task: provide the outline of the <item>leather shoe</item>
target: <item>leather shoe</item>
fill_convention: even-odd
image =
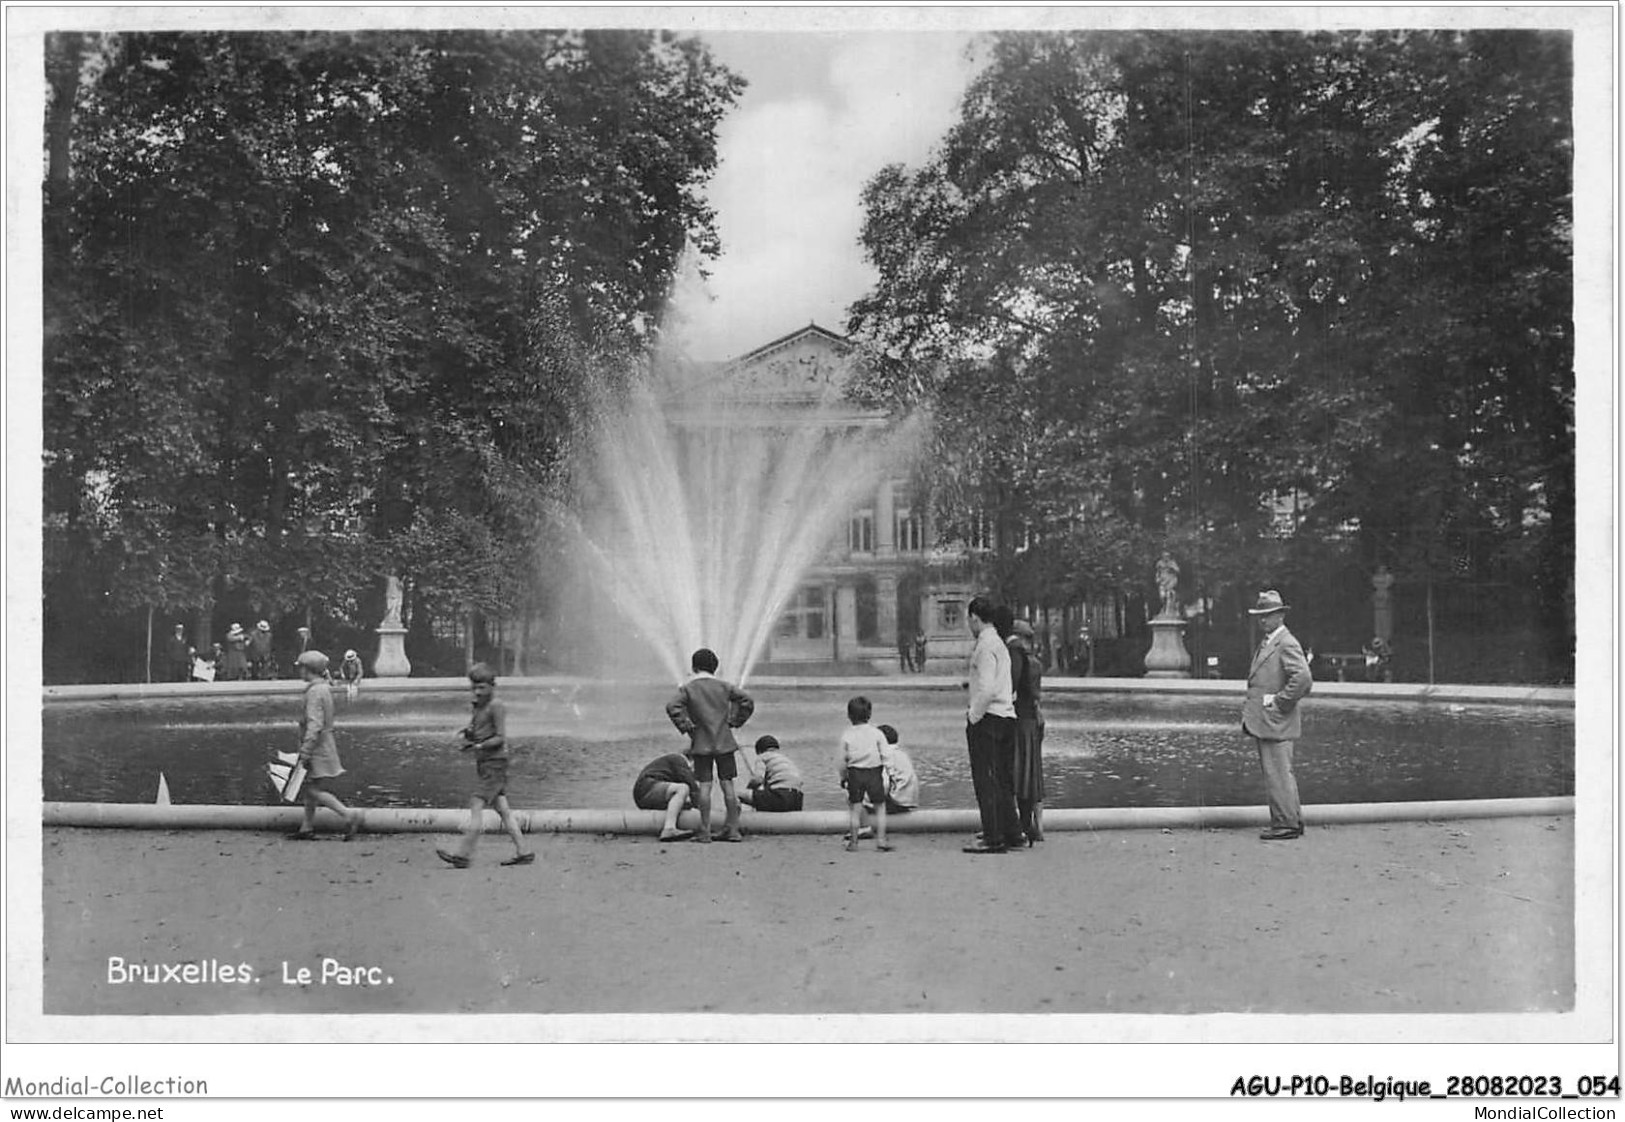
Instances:
[[[1301,828],[1272,828],[1263,832],[1259,836],[1261,840],[1288,840],[1300,838],[1303,832]]]
[[[978,844],[963,847],[962,852],[970,854],[1000,854],[1008,852],[1007,848],[1003,846],[989,846]]]

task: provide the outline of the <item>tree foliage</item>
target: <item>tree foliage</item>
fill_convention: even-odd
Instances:
[[[1472,545],[1476,577],[1532,577],[1558,608],[1573,561],[1573,449],[1571,48],[1567,36],[1531,31],[1331,33],[1029,33],[996,35],[956,123],[923,167],[888,166],[866,186],[863,245],[880,279],[851,310],[850,329],[867,345],[872,399],[932,407],[955,465],[941,518],[950,527],[981,510],[1021,534],[1001,537],[995,566],[1021,589],[1145,588],[1160,550],[1181,550],[1192,596],[1251,584],[1329,546],[1412,574],[1441,571],[1442,560]],[[1271,504],[1293,498],[1302,520],[1282,541]]]
[[[685,244],[715,253],[714,220],[699,191],[716,165],[715,128],[743,85],[693,40],[641,31],[448,33],[159,33],[52,36],[48,42],[45,403],[47,582],[60,602],[93,597],[175,609],[209,604],[230,580],[257,605],[346,610],[377,572],[399,568],[424,599],[492,609],[521,607],[512,583],[539,590],[545,576],[515,542],[538,532],[527,491],[556,486],[575,417],[596,376],[621,369],[659,334],[664,297]],[[507,584],[480,575],[518,565]]]

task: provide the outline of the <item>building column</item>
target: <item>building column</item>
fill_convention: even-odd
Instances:
[[[876,574],[877,618],[877,638],[879,642],[895,649],[899,639],[897,606],[898,578],[896,572],[884,571]]]
[[[856,615],[856,589],[850,585],[840,585],[836,587],[835,601],[836,621],[838,630],[840,655],[844,660],[854,657],[858,646]]]
[[[880,484],[875,497],[876,541],[877,556],[886,557],[896,556],[895,519],[895,507],[892,481],[888,479]],[[882,635],[885,629],[882,623]]]
[[[825,629],[824,634],[830,660],[838,660],[841,655],[841,643],[844,637],[840,631],[840,622],[838,618],[838,584],[832,580],[824,585],[825,601]]]

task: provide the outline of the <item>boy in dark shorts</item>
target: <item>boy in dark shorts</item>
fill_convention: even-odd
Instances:
[[[473,697],[471,722],[462,731],[462,751],[474,751],[479,788],[470,798],[470,820],[457,851],[435,850],[441,859],[458,868],[468,868],[481,832],[484,808],[489,805],[497,811],[505,830],[515,845],[515,856],[500,863],[506,866],[532,864],[536,854],[524,849],[520,829],[513,815],[505,792],[508,775],[505,707],[494,696],[496,675],[485,663],[478,663],[468,671]]]
[[[874,833],[877,851],[893,850],[886,837],[886,783],[884,775],[884,735],[869,723],[873,705],[865,697],[857,696],[848,701],[847,713],[851,726],[842,735],[837,760],[841,786],[847,790],[849,809],[849,832],[845,849],[850,852],[857,850],[862,828],[863,803],[866,795],[872,804],[875,823]]]
[[[740,795],[741,802],[763,812],[785,812],[800,811],[803,807],[803,778],[793,761],[781,751],[777,738],[765,734],[756,741],[755,750],[762,768],[762,774],[751,778],[748,783],[748,790]]]
[[[633,791],[634,803],[641,809],[663,811],[665,817],[658,840],[667,842],[684,840],[693,836],[693,831],[678,829],[679,816],[685,806],[697,803],[700,791],[694,772],[686,756],[674,752],[654,760],[642,770],[635,781]]]
[[[713,770],[720,783],[727,813],[724,831],[714,839],[729,842],[743,842],[739,826],[741,804],[732,784],[738,773],[736,757],[738,746],[732,731],[744,725],[754,711],[754,700],[733,685],[714,676],[720,662],[714,652],[702,647],[691,656],[691,667],[695,675],[680,687],[677,695],[665,708],[677,731],[691,738],[689,752],[700,787],[698,806],[702,828],[691,840],[702,843],[712,842],[710,793]]]

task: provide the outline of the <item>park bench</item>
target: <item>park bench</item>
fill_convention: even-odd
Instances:
[[[1326,652],[1317,654],[1317,660],[1325,663],[1335,672],[1337,682],[1348,681],[1348,672],[1351,668],[1360,670],[1362,679],[1367,657],[1363,652]]]

